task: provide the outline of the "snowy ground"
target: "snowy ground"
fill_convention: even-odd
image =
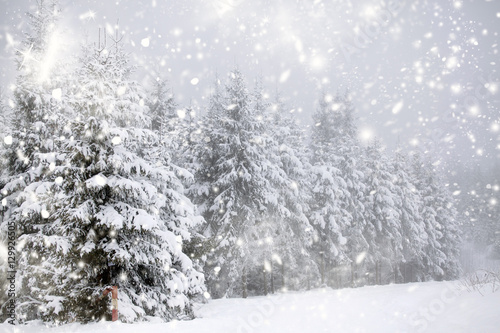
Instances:
[[[55,328],[47,328],[40,324],[12,327],[7,324],[0,324],[0,332],[50,333],[66,333],[70,332],[91,333],[117,332],[121,333],[156,332],[198,333],[227,332],[244,333],[257,332],[261,333],[274,332],[298,333],[307,332],[452,332],[475,332],[486,333],[500,332],[500,292],[492,293],[486,289],[482,295],[477,292],[471,293],[459,288],[459,282],[430,282],[399,285],[377,286],[341,290],[321,289],[304,292],[294,292],[266,297],[255,297],[247,299],[227,299],[211,301],[207,304],[197,306],[197,320],[165,323],[153,322],[134,324],[112,323],[108,322],[85,325],[73,324]]]

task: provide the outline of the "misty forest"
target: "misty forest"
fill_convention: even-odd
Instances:
[[[321,288],[341,289],[435,281],[456,281],[488,262],[497,268],[500,257],[500,165],[497,161],[485,167],[453,161],[443,161],[438,153],[400,141],[396,134],[389,149],[379,137],[362,138],[359,107],[367,102],[344,85],[311,89],[316,101],[300,114],[286,90],[265,80],[265,73],[250,71],[236,59],[229,70],[214,72],[200,106],[176,100],[176,82],[167,79],[161,71],[146,80],[138,76],[140,64],[132,58],[120,32],[96,27],[69,57],[56,58],[60,44],[56,33],[65,19],[57,1],[38,1],[28,15],[14,55],[15,80],[3,84],[0,105],[1,232],[0,305],[2,322],[9,320],[9,274],[15,270],[15,322],[19,324],[40,320],[49,325],[98,322],[109,315],[109,299],[101,297],[104,288],[118,285],[120,322],[134,323],[154,317],[167,321],[197,318],[195,307],[218,299],[249,298],[291,292],[304,292]],[[397,114],[403,106],[397,104],[392,111]],[[15,252],[8,244],[15,241]]]

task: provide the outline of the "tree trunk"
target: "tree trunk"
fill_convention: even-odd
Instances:
[[[286,287],[285,282],[285,269],[284,260],[281,265],[282,282],[282,289],[283,291]]]
[[[271,269],[270,276],[271,290],[271,294],[274,294],[275,292],[274,281],[274,277],[272,263],[271,261]]]
[[[305,269],[307,269],[307,290],[310,290],[311,288],[311,275],[309,266]]]
[[[243,298],[247,298],[248,294],[247,293],[247,283],[246,268],[243,268],[242,279],[242,296]]]
[[[355,287],[354,286],[354,264],[355,266],[354,262],[351,262],[351,288]]]
[[[378,270],[377,283],[379,285],[383,284],[381,282],[381,264],[379,260],[377,263],[378,267],[377,272]]]
[[[320,253],[321,257],[321,285],[324,285],[325,281],[325,270],[324,257],[324,253],[322,252]]]
[[[267,295],[268,294],[267,279],[267,273],[265,268],[264,266],[263,273],[263,277],[264,291],[264,295]]]
[[[378,270],[379,274],[378,279],[378,284],[381,285],[382,285],[382,265],[380,261],[378,264],[379,268]]]

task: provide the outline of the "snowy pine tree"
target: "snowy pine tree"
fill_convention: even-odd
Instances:
[[[183,142],[182,138],[183,132],[182,123],[185,115],[184,110],[181,110],[176,103],[173,95],[171,91],[168,87],[166,81],[158,77],[154,82],[147,99],[146,103],[149,108],[149,114],[151,118],[151,128],[160,138],[161,147],[173,158],[174,162],[178,161],[178,155],[182,157],[181,148]]]
[[[147,103],[151,119],[151,128],[153,131],[157,131],[161,139],[165,139],[167,135],[172,129],[172,123],[175,118],[175,114],[176,106],[173,95],[171,93],[166,81],[158,77],[153,83],[153,86],[150,94],[149,94]]]
[[[261,276],[266,262],[270,261],[271,248],[276,226],[273,217],[285,211],[276,189],[284,175],[283,171],[269,159],[268,147],[272,146],[271,139],[266,133],[263,119],[264,103],[255,94],[253,99],[247,90],[241,73],[236,70],[231,72],[225,93],[220,92],[218,83],[210,104],[207,117],[204,118],[201,139],[194,147],[196,183],[190,188],[190,193],[198,205],[207,222],[203,234],[213,242],[213,249],[208,256],[205,269],[210,280],[209,285],[211,292],[215,297],[237,293],[247,296],[247,285]],[[268,285],[263,282],[258,284],[263,286]]]
[[[366,188],[365,177],[364,153],[360,143],[357,137],[358,133],[355,121],[355,110],[353,105],[347,92],[342,95],[338,94],[334,97],[329,95],[324,97],[331,101],[331,105],[333,122],[333,132],[332,145],[337,157],[336,161],[341,177],[345,183],[346,189],[344,199],[340,203],[346,226],[344,233],[348,241],[346,251],[346,255],[350,261],[350,268],[342,267],[336,271],[336,275],[342,275],[342,271],[349,271],[348,277],[351,285],[355,285],[363,283],[360,279],[366,272],[365,261],[369,247],[368,243],[363,234],[367,222],[365,218],[366,213],[364,204]]]
[[[486,191],[485,198],[486,203],[485,208],[488,217],[485,229],[488,230],[489,237],[488,240],[488,252],[489,258],[493,259],[500,260],[500,223],[498,223],[498,216],[500,216],[500,164],[496,162],[489,172],[488,182],[485,186]]]
[[[500,168],[497,162],[492,167],[487,169],[479,167],[478,165],[456,165],[450,181],[455,188],[454,196],[458,215],[462,221],[460,228],[463,234],[463,250],[461,254],[461,262],[466,273],[485,267],[485,261],[494,260],[500,258],[500,226],[498,222],[500,196],[500,182],[499,180]]]
[[[427,236],[423,219],[420,213],[420,208],[422,205],[422,199],[419,193],[415,187],[415,179],[413,179],[411,167],[409,158],[402,151],[397,151],[392,162],[392,171],[395,178],[394,184],[396,192],[395,200],[396,208],[400,216],[402,239],[402,261],[395,268],[395,282],[409,282],[416,281],[416,275],[423,271],[424,267],[423,259],[425,256],[424,248],[427,243]]]
[[[391,171],[389,161],[382,151],[380,143],[376,140],[372,145],[367,148],[366,160],[366,211],[367,227],[365,230],[365,237],[369,244],[370,248],[367,259],[374,266],[372,272],[374,275],[373,283],[380,284],[387,281],[382,281],[382,270],[385,269],[392,273],[394,270],[394,265],[402,260],[402,232],[400,215],[396,203],[398,199],[394,178]]]
[[[0,89],[0,120],[0,147],[0,171],[0,189],[4,187],[6,179],[8,175],[7,172],[8,167],[7,162],[3,157],[7,155],[5,152],[11,141],[11,129],[10,131],[11,119],[10,110],[8,110],[4,103],[4,95]],[[9,256],[2,256],[0,258],[0,286],[0,321],[2,322],[8,319],[8,314],[7,303],[10,299],[9,295],[10,283],[8,279],[8,272],[15,268],[15,263],[11,268],[9,265]],[[7,255],[9,248],[9,241],[13,241],[9,237],[9,228],[3,224],[7,211],[7,200],[1,202],[0,207],[0,230],[2,231],[0,235],[0,247],[3,249],[7,249]],[[15,236],[16,231],[13,225],[11,230],[14,234],[10,235]]]
[[[223,153],[223,151],[219,149],[225,140],[223,131],[220,128],[224,110],[224,98],[220,87],[221,83],[217,78],[214,87],[214,92],[210,98],[207,114],[203,117],[200,127],[200,140],[191,146],[188,155],[192,157],[187,163],[187,167],[195,176],[195,180],[188,190],[189,195],[197,205],[200,212],[204,217],[206,222],[200,226],[199,232],[204,238],[204,245],[200,254],[202,260],[205,266],[205,274],[208,288],[212,297],[220,297],[225,292],[218,281],[218,273],[220,269],[216,261],[206,259],[209,251],[215,251],[216,244],[219,240],[217,236],[218,228],[215,222],[217,211],[210,208],[220,192],[213,185],[219,165],[218,164]]]
[[[339,167],[340,159],[335,147],[337,131],[331,99],[323,94],[319,101],[318,107],[313,116],[315,125],[312,130],[311,145],[311,162],[312,166],[310,182],[311,190],[311,200],[309,204],[308,218],[316,233],[315,246],[315,253],[321,273],[321,283],[326,283],[326,271],[346,263],[348,259],[345,253],[347,240],[343,234],[350,222],[346,211],[344,211],[341,202],[345,201],[348,194],[347,185],[342,177]]]
[[[27,32],[21,48],[17,53],[18,76],[14,93],[13,113],[17,116],[13,119],[11,138],[3,141],[6,145],[3,155],[6,166],[2,171],[2,200],[3,216],[1,228],[3,238],[10,226],[14,225],[17,230],[17,241],[20,252],[16,254],[17,261],[15,267],[18,273],[17,310],[27,308],[26,312],[18,311],[23,314],[17,318],[21,321],[30,318],[40,305],[37,293],[30,294],[29,285],[37,282],[34,278],[28,279],[26,274],[39,273],[40,284],[50,272],[41,268],[32,270],[27,268],[29,261],[45,259],[43,253],[38,254],[41,245],[44,241],[42,229],[50,228],[50,222],[46,219],[49,207],[56,204],[56,200],[49,192],[50,183],[46,180],[64,157],[59,152],[61,143],[65,130],[64,126],[70,110],[64,98],[67,94],[66,62],[60,61],[56,72],[54,66],[60,46],[57,33],[57,24],[60,12],[56,0],[48,4],[44,0],[37,3],[37,12],[28,14],[31,30]]]
[[[292,289],[297,289],[305,287],[311,279],[317,280],[318,273],[317,266],[310,253],[312,242],[313,229],[308,220],[306,214],[308,210],[309,192],[307,178],[310,169],[305,142],[305,130],[298,125],[295,118],[286,107],[282,97],[278,93],[267,114],[268,131],[273,138],[274,145],[268,148],[271,157],[284,172],[284,177],[279,188],[281,201],[283,199],[283,206],[288,209],[282,213],[280,218],[274,221],[276,227],[274,239],[275,247],[274,260],[271,262],[276,269],[274,275],[279,281],[283,288]]]
[[[182,242],[190,240],[190,232],[201,221],[189,200],[184,196],[179,174],[190,175],[185,171],[172,165],[164,165],[165,159],[153,154],[160,138],[148,129],[149,121],[144,103],[145,97],[140,88],[129,76],[132,70],[119,42],[110,46],[100,44],[97,48],[87,47],[75,80],[75,91],[64,97],[77,115],[64,128],[69,139],[61,139],[58,155],[37,153],[42,163],[38,171],[39,181],[29,184],[18,197],[23,204],[11,214],[23,231],[19,239],[24,248],[19,264],[20,298],[19,311],[27,315],[22,319],[41,318],[46,321],[57,322],[100,320],[107,312],[106,300],[99,297],[106,286],[119,285],[120,313],[124,321],[134,321],[151,315],[169,319],[192,316],[191,297],[203,292],[203,276],[194,269],[191,261],[182,249]]]
[[[12,121],[12,114],[10,109],[5,103],[5,95],[3,90],[0,86],[0,140],[0,144],[6,144],[5,140],[5,136],[6,137],[10,135],[10,128]]]
[[[416,188],[420,193],[423,199],[420,213],[424,221],[425,231],[427,234],[427,242],[425,248],[424,269],[422,279],[433,279],[438,280],[456,278],[460,272],[460,268],[458,260],[459,249],[461,241],[460,233],[458,227],[457,214],[450,197],[443,183],[430,164],[423,161],[419,154],[415,154],[413,161],[413,170],[416,181]]]

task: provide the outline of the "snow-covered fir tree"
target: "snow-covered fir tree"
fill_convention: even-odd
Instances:
[[[124,321],[133,321],[153,315],[167,320],[192,316],[191,298],[204,292],[203,276],[194,269],[191,261],[183,251],[182,244],[190,239],[191,231],[201,222],[188,198],[183,195],[183,187],[178,175],[190,177],[188,172],[168,163],[168,159],[156,153],[160,138],[149,129],[150,123],[145,105],[145,96],[140,87],[130,79],[131,67],[120,43],[115,41],[109,45],[87,46],[72,85],[75,89],[60,96],[73,110],[74,116],[63,128],[66,137],[61,137],[57,154],[36,151],[37,167],[29,169],[37,178],[29,184],[7,184],[10,200],[19,202],[19,208],[12,210],[11,217],[21,229],[19,240],[23,247],[19,263],[19,312],[25,315],[22,320],[40,318],[46,321],[57,322],[100,320],[107,312],[106,300],[99,297],[106,286],[118,284],[120,296],[120,313]],[[18,195],[12,190],[15,185],[22,189]],[[23,157],[17,164],[22,166],[28,158]]]
[[[151,129],[157,132],[162,140],[167,139],[168,133],[171,132],[176,114],[175,113],[177,107],[173,96],[168,87],[168,82],[158,77],[153,81],[153,86],[147,100],[147,102],[151,119]]]
[[[500,259],[500,223],[498,223],[498,216],[500,216],[500,164],[498,163],[491,169],[491,175],[490,182],[485,186],[487,190],[488,203],[487,207],[488,219],[487,230],[488,228],[490,236],[489,243],[489,249],[488,253],[490,258],[498,260]]]
[[[500,224],[498,223],[500,195],[500,165],[497,163],[489,168],[481,168],[477,165],[469,165],[457,164],[454,169],[453,176],[450,181],[455,186],[454,197],[458,214],[463,219],[461,227],[464,248],[461,255],[461,259],[465,272],[469,272],[477,269],[479,264],[485,260],[493,260],[500,257]]]
[[[5,144],[5,137],[10,135],[10,127],[12,120],[12,113],[10,109],[5,103],[5,95],[3,90],[0,86],[0,144]]]
[[[179,120],[177,123],[175,132],[177,133],[176,138],[177,146],[178,148],[174,150],[173,161],[177,164],[184,166],[190,165],[192,161],[192,156],[190,155],[191,147],[201,139],[201,121],[200,121],[194,106],[191,105],[177,110]]]
[[[331,104],[331,99],[322,93],[317,109],[313,116],[314,124],[311,135],[311,165],[310,184],[311,196],[309,205],[308,218],[315,231],[315,248],[314,252],[321,271],[321,283],[326,283],[327,271],[347,263],[348,259],[345,253],[347,240],[343,234],[350,223],[349,213],[340,204],[345,201],[348,194],[347,185],[342,176],[339,168],[340,158],[335,147],[337,131],[334,116],[334,111]]]
[[[48,185],[45,181],[46,177],[64,157],[59,152],[61,139],[66,131],[63,127],[69,113],[68,106],[63,97],[67,92],[66,62],[62,61],[58,63],[57,72],[55,68],[56,55],[60,47],[57,30],[60,11],[56,1],[49,2],[39,1],[35,13],[28,13],[30,30],[25,33],[25,37],[16,55],[16,63],[18,71],[13,97],[13,121],[11,125],[11,137],[4,141],[3,162],[5,166],[2,170],[1,194],[2,200],[2,238],[6,237],[9,224],[16,226],[20,251],[17,255],[16,268],[19,274],[18,278],[17,303],[19,307],[25,306],[35,310],[39,305],[28,292],[27,285],[35,280],[24,279],[27,263],[35,257],[40,243],[44,242],[41,230],[50,224],[46,219],[48,207],[55,203],[56,199],[47,193]],[[22,312],[18,320],[24,320],[32,315],[31,311]],[[38,270],[41,280],[47,274]]]
[[[364,232],[370,247],[367,260],[369,260],[374,267],[373,273],[375,274],[372,282],[379,284],[387,281],[382,281],[382,270],[388,268],[391,273],[394,269],[394,265],[402,260],[402,232],[400,216],[396,206],[397,196],[395,181],[391,171],[389,162],[386,156],[381,150],[381,144],[377,140],[367,148],[366,159],[366,201],[365,203],[367,226]]]
[[[149,108],[149,114],[151,118],[151,128],[160,138],[160,143],[164,150],[170,154],[173,161],[177,163],[183,151],[182,147],[184,140],[183,136],[185,127],[184,120],[186,114],[185,110],[179,107],[176,102],[173,94],[166,80],[157,77],[153,84],[146,100],[146,104]]]
[[[461,243],[462,243],[460,227],[461,220],[454,205],[452,197],[443,180],[438,177],[438,179],[435,183],[435,191],[436,210],[437,214],[436,219],[442,230],[442,236],[440,240],[442,250],[446,256],[445,262],[442,267],[444,272],[443,280],[453,280],[459,278],[461,274],[461,269],[459,261]]]
[[[489,258],[498,260],[500,257],[500,223],[498,223],[498,216],[500,216],[500,163],[495,163],[488,172],[489,175],[487,184],[484,185],[485,190],[484,197],[485,205],[484,205],[487,217],[485,229],[488,230],[489,237],[487,242],[488,248],[488,254]]]
[[[346,226],[344,233],[348,241],[346,249],[346,254],[350,262],[350,267],[343,267],[337,268],[335,273],[338,281],[342,278],[347,278],[353,286],[364,282],[358,280],[366,273],[367,254],[369,246],[363,232],[366,227],[366,213],[364,203],[366,191],[365,177],[364,153],[358,138],[358,132],[355,119],[355,109],[350,99],[348,91],[343,94],[337,93],[334,97],[330,95],[324,97],[331,102],[333,125],[332,145],[337,157],[336,163],[346,187],[345,197],[340,203]],[[348,276],[344,277],[347,270]]]
[[[423,161],[419,154],[413,155],[413,170],[415,177],[416,183],[415,185],[422,199],[422,205],[420,208],[420,213],[424,222],[424,229],[427,235],[427,241],[424,248],[425,257],[423,259],[424,268],[418,272],[417,281],[423,281],[434,278],[441,279],[444,273],[441,267],[444,264],[446,257],[442,250],[439,241],[442,235],[439,225],[436,220],[436,214],[432,189],[428,188],[431,170]]]
[[[456,175],[454,181],[460,182],[460,196],[458,196],[459,207],[461,208],[461,213],[467,218],[463,226],[464,236],[464,241],[468,242],[477,249],[484,251],[485,246],[490,243],[489,238],[491,236],[490,232],[484,223],[487,219],[486,209],[484,209],[487,204],[488,196],[484,193],[486,185],[484,181],[485,177],[483,170],[477,166],[465,166],[459,164],[455,171]]]
[[[425,248],[424,269],[421,273],[422,275],[421,280],[435,279],[438,280],[456,278],[460,272],[460,267],[458,261],[458,256],[461,240],[460,233],[458,229],[459,222],[457,218],[457,214],[446,188],[444,182],[442,182],[430,163],[426,162],[419,154],[415,154],[412,163],[414,175],[416,182],[415,186],[423,199],[420,213],[424,222],[424,226],[427,237],[427,242]]]
[[[219,161],[223,152],[219,149],[225,140],[223,131],[219,128],[223,117],[224,105],[224,99],[221,87],[221,83],[217,77],[214,83],[214,91],[210,98],[207,114],[202,119],[200,126],[200,140],[190,147],[187,155],[192,157],[186,163],[188,170],[195,175],[195,180],[188,190],[189,195],[197,205],[200,213],[204,216],[206,222],[200,226],[199,231],[204,239],[200,255],[205,267],[204,267],[207,286],[212,297],[220,297],[225,292],[218,281],[218,275],[220,268],[216,262],[212,260],[207,260],[207,253],[215,250],[216,245],[219,241],[217,233],[219,229],[216,224],[212,224],[212,216],[218,212],[211,208],[220,192],[217,189],[212,187],[215,179]]]
[[[195,146],[193,155],[196,156],[196,182],[190,190],[191,195],[199,206],[207,223],[203,234],[213,241],[213,249],[207,258],[206,271],[210,281],[210,291],[215,297],[237,293],[247,296],[248,277],[254,280],[261,276],[265,262],[270,260],[269,255],[275,227],[273,218],[286,210],[278,197],[277,186],[285,174],[276,164],[269,160],[267,147],[272,146],[271,139],[266,133],[262,114],[264,106],[257,96],[252,98],[245,85],[243,77],[238,69],[230,73],[225,92],[220,91],[218,82],[206,116],[203,121],[202,138]]]
[[[425,231],[425,226],[420,211],[422,204],[422,198],[414,185],[416,181],[413,177],[409,158],[403,151],[397,151],[392,160],[392,172],[395,179],[394,183],[396,194],[394,198],[396,207],[400,218],[402,238],[402,260],[399,264],[395,263],[395,282],[409,282],[416,281],[416,275],[424,270],[424,265],[423,260],[425,256],[424,248],[427,243],[427,235]]]
[[[0,188],[4,187],[7,174],[5,172],[8,168],[7,162],[3,157],[7,155],[4,152],[7,147],[11,144],[10,115],[11,117],[10,110],[4,105],[4,96],[1,90],[0,91],[0,154],[0,181]],[[8,319],[8,314],[7,307],[3,306],[9,301],[9,295],[10,281],[8,281],[8,271],[9,271],[16,266],[9,267],[9,257],[0,256],[0,282],[0,321],[4,321]],[[2,225],[7,211],[7,202],[6,200],[0,203],[0,229],[1,227],[0,246],[4,249],[8,249],[9,241],[8,225],[4,226]],[[12,230],[15,234],[14,226],[12,226]]]
[[[149,113],[151,120],[151,124],[150,128],[159,136],[159,142],[157,146],[157,155],[178,166],[187,166],[191,161],[190,144],[197,139],[200,132],[198,124],[196,121],[195,112],[192,107],[183,108],[177,105],[173,94],[166,81],[157,77],[148,95],[146,104],[149,108]]]
[[[286,106],[283,98],[277,93],[274,101],[266,114],[268,127],[268,132],[273,138],[273,146],[268,148],[268,152],[272,155],[275,162],[284,172],[284,177],[281,185],[278,189],[286,211],[282,213],[282,218],[275,220],[276,228],[276,233],[274,237],[275,248],[274,259],[271,263],[275,267],[273,275],[277,278],[282,287],[289,289],[295,289],[302,288],[310,284],[311,279],[317,282],[318,268],[310,253],[312,243],[313,229],[308,220],[306,214],[308,210],[309,193],[307,180],[309,171],[311,167],[308,160],[305,131],[301,126],[297,124],[297,120]]]

